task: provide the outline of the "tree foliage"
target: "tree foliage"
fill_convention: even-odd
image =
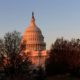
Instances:
[[[52,46],[50,50],[48,59],[46,61],[46,69],[47,73],[52,74],[54,74],[61,73],[59,74],[64,73],[71,72],[69,73],[73,72],[77,72],[78,74],[80,67],[80,39],[72,39],[71,41],[65,40],[62,38],[61,39],[57,39],[53,45],[52,43]]]
[[[3,39],[0,39],[0,56],[1,54],[0,62],[0,66],[1,64],[0,69],[2,65],[3,70],[4,68],[5,79],[4,80],[8,79],[6,80],[12,80],[10,79],[15,80],[24,80],[30,78],[28,77],[30,74],[29,75],[30,71],[30,67],[31,63],[27,55],[25,59],[24,60],[24,55],[23,51],[25,47],[25,44],[21,44],[21,34],[19,32],[15,31],[11,32],[9,32],[5,34]],[[22,52],[23,56],[20,55]]]
[[[6,54],[10,55],[11,56],[13,54],[18,54],[19,52],[19,47],[21,40],[21,36],[19,32],[15,31],[11,33],[10,32],[6,33],[4,37],[4,45]]]

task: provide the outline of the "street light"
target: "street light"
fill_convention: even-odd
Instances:
[[[41,67],[41,51],[39,49],[38,58],[38,66]]]

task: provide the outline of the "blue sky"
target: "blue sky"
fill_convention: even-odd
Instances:
[[[60,39],[60,37],[64,37],[66,39],[76,38],[80,38],[80,0],[0,0],[0,37],[2,37],[5,33],[9,31],[10,32],[11,32],[15,30],[19,31],[19,32],[23,33],[26,28],[28,25],[31,18],[31,14],[33,10],[35,14],[36,22],[37,26],[41,29],[43,34],[45,38],[45,42],[47,43],[47,48],[49,48],[52,43],[59,37]]]

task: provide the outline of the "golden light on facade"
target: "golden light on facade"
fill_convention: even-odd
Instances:
[[[38,28],[35,22],[35,19],[33,11],[32,13],[32,17],[29,25],[23,34],[22,39],[22,44],[24,41],[26,46],[25,53],[27,56],[28,54],[31,59],[32,63],[38,66],[39,64],[39,53],[40,55],[40,64],[43,65],[44,64],[47,53],[46,50],[46,43],[44,42],[44,38],[41,31],[39,27]]]

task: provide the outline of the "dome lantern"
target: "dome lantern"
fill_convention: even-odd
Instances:
[[[35,22],[34,13],[34,12],[32,12],[32,18]]]

